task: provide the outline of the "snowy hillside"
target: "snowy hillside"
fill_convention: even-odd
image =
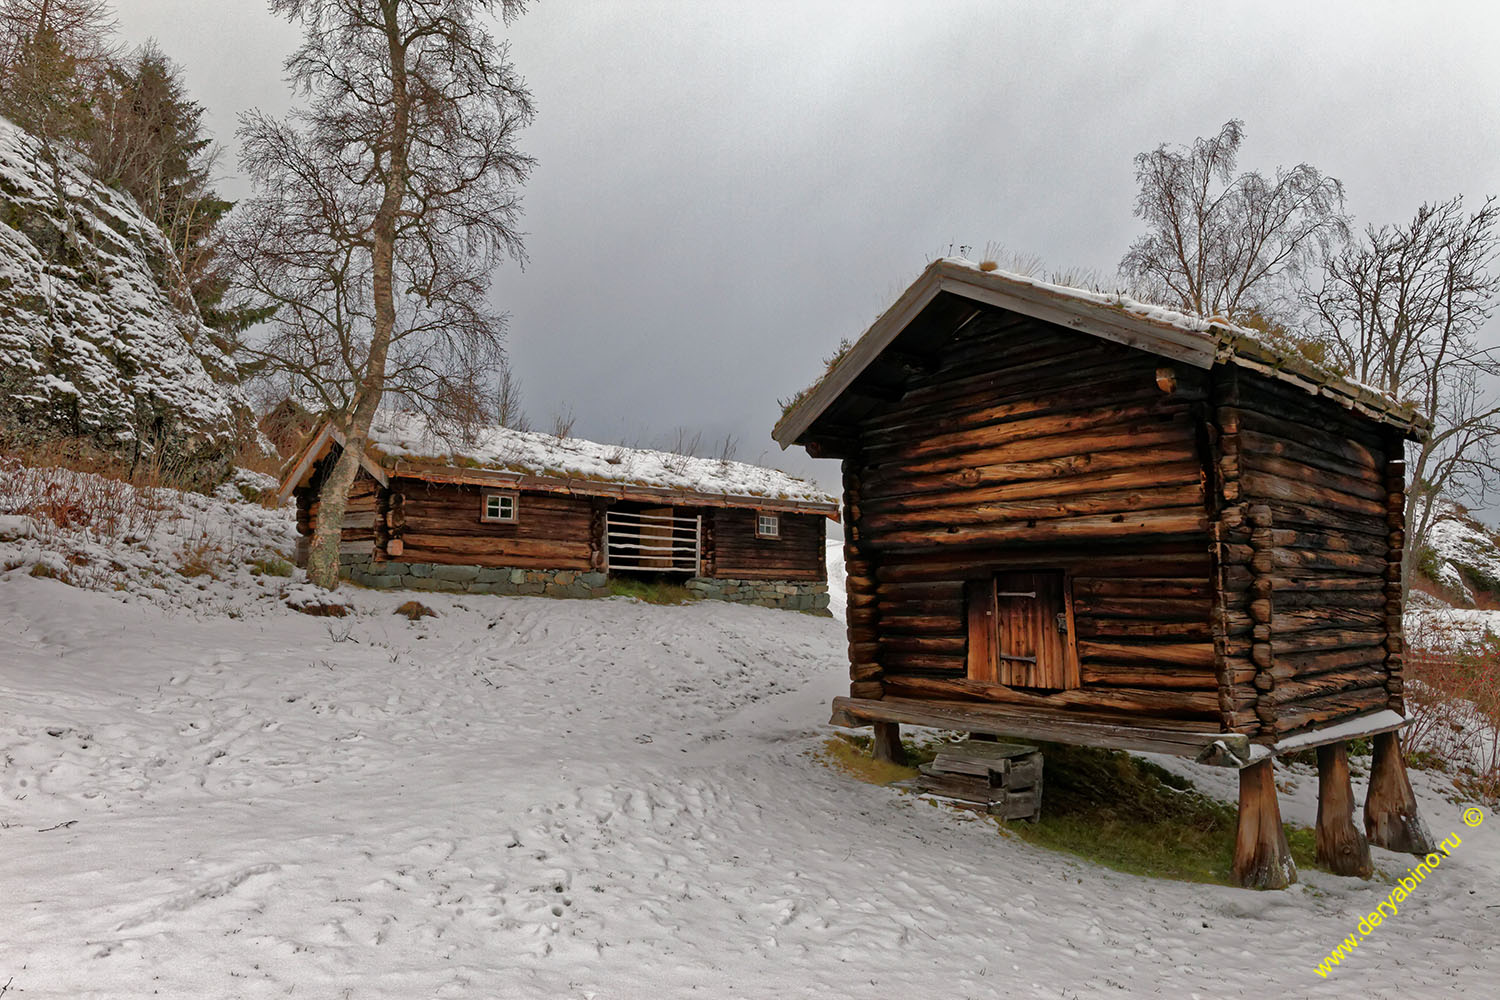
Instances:
[[[88,438],[99,448],[128,459],[161,443],[171,455],[223,472],[250,413],[237,384],[236,371],[198,318],[190,300],[179,306],[168,291],[174,258],[163,236],[126,195],[107,189],[74,167],[63,169],[66,208],[60,211],[49,165],[40,160],[36,140],[0,118],[0,389],[8,403],[0,412],[0,429],[26,437],[58,434]]]
[[[1290,891],[1265,893],[1127,876],[1007,837],[990,824],[886,787],[863,784],[817,762],[830,699],[847,688],[842,625],[822,618],[712,602],[661,608],[622,598],[587,601],[418,594],[438,615],[412,622],[391,612],[412,595],[343,588],[347,618],[308,617],[285,606],[308,589],[299,576],[256,575],[231,559],[195,574],[176,564],[197,522],[244,558],[279,541],[286,515],[228,499],[184,501],[147,538],[45,529],[29,515],[5,515],[0,567],[0,895],[7,902],[0,941],[0,985],[19,998],[230,997],[674,998],[679,997],[1235,997],[1246,990],[1298,997],[1487,995],[1500,952],[1487,906],[1500,895],[1500,826],[1467,830],[1428,772],[1413,772],[1424,813],[1439,836],[1462,830],[1463,847],[1327,980],[1313,968],[1391,888],[1310,871]],[[165,590],[132,569],[119,590],[69,587],[28,567],[130,557],[155,552]],[[1314,770],[1282,769],[1286,819],[1310,825],[1316,812]],[[1232,799],[1234,772],[1171,763],[1217,796]],[[1411,859],[1376,850],[1377,865],[1401,873]]]
[[[1413,590],[1406,623],[1409,637],[1418,644],[1439,647],[1472,644],[1490,633],[1500,636],[1500,547],[1493,533],[1459,506],[1448,503],[1430,529],[1427,538],[1428,552],[1419,569],[1441,593],[1436,595]]]

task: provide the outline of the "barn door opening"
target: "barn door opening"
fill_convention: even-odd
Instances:
[[[611,509],[606,512],[605,531],[606,569],[611,572],[683,573],[694,576],[698,573],[701,553],[701,515],[678,515],[670,506],[635,510]]]
[[[988,579],[971,581],[968,586],[968,677],[973,680],[1023,688],[1058,690],[1079,687],[1080,674],[1076,651],[1070,581],[1064,571],[1002,571]]]

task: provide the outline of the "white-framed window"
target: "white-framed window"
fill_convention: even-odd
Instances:
[[[756,536],[760,538],[779,538],[779,514],[757,513]]]
[[[512,523],[517,522],[518,508],[518,495],[513,492],[489,492],[484,494],[481,520],[487,522]]]

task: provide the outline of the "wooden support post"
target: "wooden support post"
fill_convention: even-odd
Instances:
[[[1316,855],[1318,862],[1336,874],[1369,878],[1373,870],[1367,841],[1354,822],[1354,799],[1348,765],[1346,743],[1338,742],[1318,747],[1319,799],[1316,828]]]
[[[1394,731],[1374,735],[1374,755],[1365,806],[1365,828],[1369,843],[1397,852],[1424,855],[1436,849],[1434,840],[1418,814],[1416,800],[1407,776],[1398,735]]]
[[[1233,868],[1234,879],[1243,887],[1260,889],[1282,889],[1297,880],[1297,873],[1281,821],[1273,772],[1273,757],[1240,769],[1240,788],[1238,822]]]
[[[876,760],[903,766],[907,764],[907,757],[900,738],[900,724],[891,722],[874,722],[873,727],[873,755]]]

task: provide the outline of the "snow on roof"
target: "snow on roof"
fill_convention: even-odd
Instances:
[[[685,490],[708,495],[782,500],[800,503],[837,504],[837,498],[808,482],[778,470],[739,462],[695,457],[668,452],[627,447],[488,425],[459,432],[444,432],[421,414],[381,411],[373,422],[369,436],[374,449],[384,456],[420,465],[439,465],[518,473],[522,475]]]
[[[1369,417],[1390,423],[1413,435],[1426,435],[1430,423],[1413,408],[1376,388],[1325,369],[1306,358],[1277,347],[1260,332],[1218,317],[1206,318],[1134,299],[1120,292],[1103,292],[1052,283],[1027,275],[1000,270],[991,262],[975,262],[959,256],[936,259],[907,291],[861,336],[852,349],[790,407],[772,434],[784,447],[794,441],[935,295],[944,290],[1055,321],[1057,309],[1064,309],[1069,326],[1207,368],[1217,363],[1234,364],[1297,386],[1314,395],[1326,396]],[[1119,333],[1121,327],[1128,328],[1129,337]]]

